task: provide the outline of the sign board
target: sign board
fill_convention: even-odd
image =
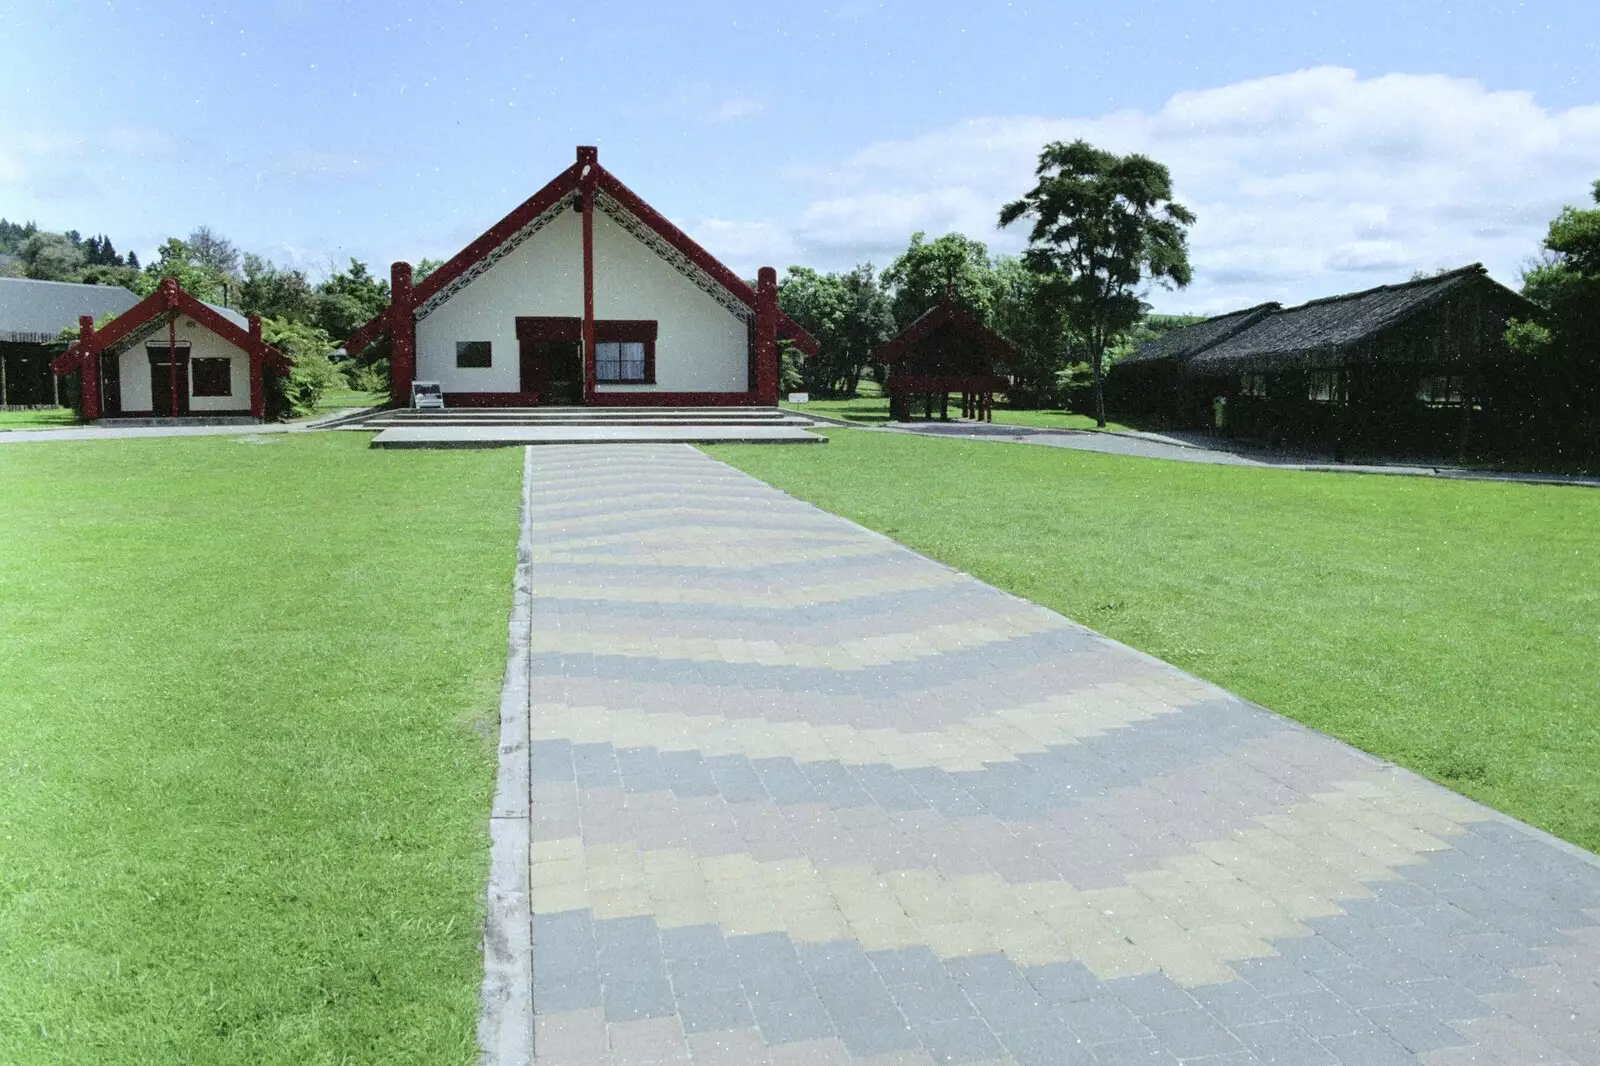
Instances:
[[[444,403],[441,383],[437,382],[413,381],[411,387],[411,406],[415,409],[444,409]]]
[[[788,395],[788,402],[792,404],[805,404],[809,402],[809,394],[806,392],[790,392]]]

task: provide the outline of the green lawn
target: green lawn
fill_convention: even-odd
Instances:
[[[874,394],[839,400],[817,399],[801,405],[792,405],[785,402],[780,406],[802,412],[808,412],[868,424],[881,424],[889,421],[889,402],[888,397]],[[1092,417],[1062,410],[1024,410],[997,407],[992,414],[994,423],[1056,429],[1093,430],[1097,428]],[[959,396],[952,396],[952,418],[960,414]],[[1109,429],[1124,429],[1129,428],[1115,422],[1107,424]],[[916,416],[919,421],[921,408],[917,408]]]
[[[1594,850],[1600,850],[1600,576],[1600,492],[1586,489],[1253,469],[1146,460],[1059,449],[837,430],[826,449],[719,446],[707,450],[760,478],[1237,692]]]
[[[388,397],[381,393],[371,393],[349,389],[329,389],[324,392],[315,407],[317,414],[324,414],[331,411],[349,408],[366,408],[380,405],[387,402]]]
[[[68,408],[48,408],[36,410],[0,411],[0,430],[55,428],[79,425],[75,410]]]
[[[373,453],[363,434],[294,435],[0,445],[0,990],[0,1061],[8,1063],[473,1064],[496,714],[517,529],[519,451]]]

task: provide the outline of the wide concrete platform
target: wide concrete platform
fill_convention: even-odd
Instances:
[[[529,757],[514,782],[530,781],[528,876],[536,1062],[571,1064],[1170,1064],[1600,1063],[1600,864],[1590,855],[796,499],[686,447],[532,448],[527,473],[525,668]]]
[[[656,408],[609,408],[553,407],[549,408],[449,409],[441,411],[394,410],[377,412],[361,421],[340,426],[344,429],[381,430],[371,443],[374,448],[471,448],[555,444],[746,443],[826,443],[826,437],[806,431],[817,424],[813,420],[775,408],[748,407]]]
[[[827,438],[794,425],[698,425],[666,424],[644,425],[530,425],[405,427],[385,429],[372,439],[372,448],[484,448],[533,445],[686,443],[692,444],[739,443],[826,443]]]

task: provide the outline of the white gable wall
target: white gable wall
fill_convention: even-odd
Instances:
[[[417,356],[415,381],[440,381],[445,392],[515,392],[520,390],[520,357],[514,319],[523,316],[581,317],[583,310],[581,216],[570,206],[417,324]],[[486,368],[456,368],[457,341],[490,341],[492,366]]]
[[[595,318],[658,321],[655,362],[656,385],[598,385],[601,392],[745,392],[748,387],[749,332],[746,324],[600,210],[594,214]]]
[[[514,319],[524,316],[581,317],[583,311],[582,226],[580,213],[570,207],[418,323],[416,381],[440,381],[445,392],[487,393],[520,391],[520,359]],[[657,321],[655,385],[599,385],[604,392],[745,392],[748,387],[748,326],[600,210],[594,214],[595,318]],[[456,368],[455,346],[458,341],[490,341],[492,366],[478,369]]]
[[[176,340],[190,342],[190,358],[227,358],[231,361],[230,396],[193,396],[191,377],[189,405],[191,413],[215,411],[248,412],[250,408],[250,379],[248,354],[194,320],[179,316],[175,328]],[[164,325],[154,333],[119,353],[121,409],[124,413],[153,411],[150,364],[146,345],[166,346],[170,334]]]

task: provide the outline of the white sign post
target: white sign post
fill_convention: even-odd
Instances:
[[[426,409],[443,410],[445,406],[442,391],[442,384],[438,382],[413,381],[411,388],[411,406],[415,409],[421,410]]]

